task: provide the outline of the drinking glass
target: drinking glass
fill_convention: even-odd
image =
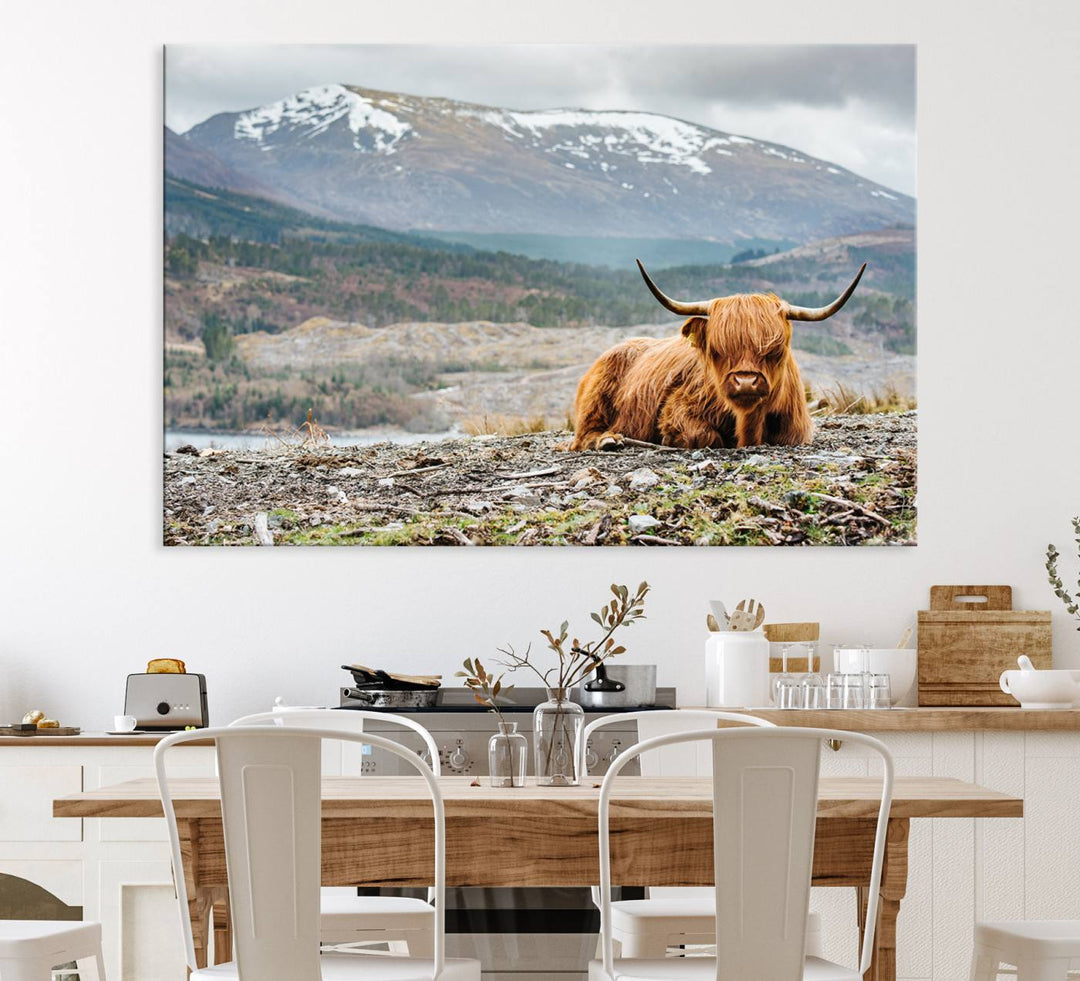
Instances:
[[[815,664],[816,658],[816,645],[813,641],[797,642],[792,645],[791,656],[797,659],[801,658],[805,658],[806,662],[806,673],[811,674],[817,674],[820,670],[820,666]]]
[[[778,709],[802,709],[802,694],[799,679],[793,675],[783,675],[777,680],[776,703]]]
[[[866,689],[866,680],[863,673],[850,673],[842,675],[842,685],[841,700],[843,709],[861,709],[865,707],[866,701],[865,695]]]
[[[781,647],[782,672],[773,679],[773,700],[777,707],[785,707],[780,704],[780,690],[782,685],[788,685],[795,684],[797,680],[795,675],[788,671],[789,663],[789,658],[791,654],[792,645],[786,644]],[[790,705],[786,707],[799,707]]]
[[[869,679],[869,684],[867,696],[867,707],[871,709],[889,709],[892,705],[890,674],[870,674]]]
[[[811,672],[802,676],[800,683],[801,691],[801,704],[804,709],[819,709],[827,707],[825,682],[820,675],[815,672]]]
[[[843,683],[846,676],[842,673],[837,672],[833,672],[826,675],[825,682],[825,697],[826,703],[825,707],[831,709],[839,709],[843,707]]]

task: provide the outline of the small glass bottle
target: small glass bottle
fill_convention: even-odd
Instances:
[[[490,783],[492,787],[500,788],[525,786],[528,751],[528,742],[525,736],[518,733],[518,722],[509,723],[499,721],[499,731],[490,737],[488,748]]]
[[[580,782],[578,748],[584,724],[584,712],[581,705],[571,700],[567,688],[551,688],[548,693],[550,699],[534,708],[534,753],[537,782],[538,786],[577,786]]]

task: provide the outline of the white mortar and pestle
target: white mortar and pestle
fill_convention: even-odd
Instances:
[[[1018,701],[1022,709],[1059,709],[1080,706],[1080,671],[1063,669],[1037,670],[1027,655],[1021,655],[1018,659],[1019,670],[1008,670],[1002,673],[999,680],[1001,690]]]

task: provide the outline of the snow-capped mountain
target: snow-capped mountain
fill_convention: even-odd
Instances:
[[[699,238],[735,243],[750,239],[802,241],[915,221],[915,200],[829,163],[780,145],[726,133],[667,116],[640,112],[568,110],[521,111],[331,84],[311,88],[274,103],[243,112],[218,114],[190,130],[184,138],[237,174],[320,213],[389,228],[523,234]],[[172,155],[182,168],[183,154]]]

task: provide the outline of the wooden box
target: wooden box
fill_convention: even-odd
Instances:
[[[1010,586],[933,586],[931,590],[931,610],[918,612],[918,678],[919,704],[923,706],[1016,706],[1016,700],[1000,690],[999,679],[1003,671],[1016,668],[1018,655],[1027,654],[1037,669],[1052,668],[1051,615],[1049,611],[1012,611],[1012,591]]]

